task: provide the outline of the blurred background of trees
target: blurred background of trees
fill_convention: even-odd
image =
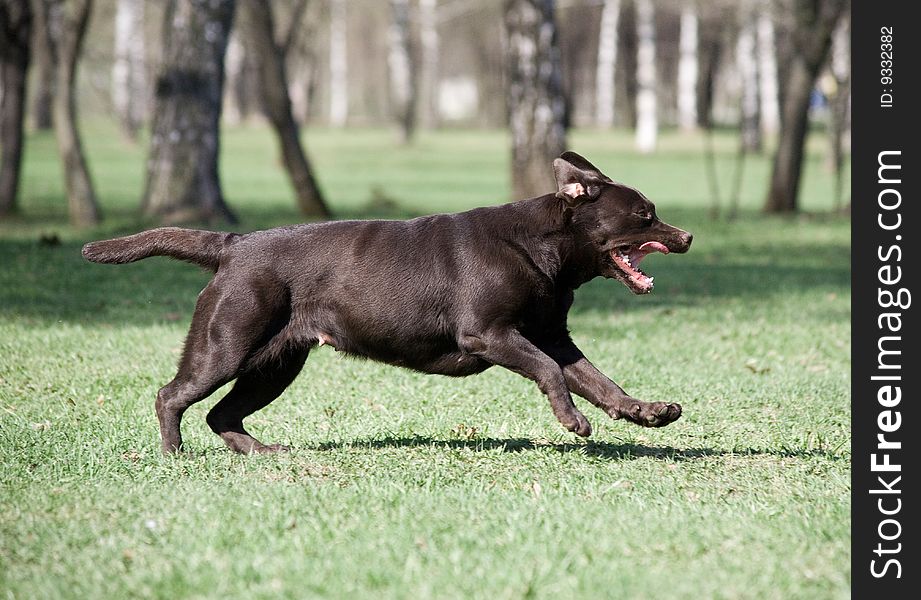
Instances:
[[[412,144],[419,129],[476,127],[508,128],[515,198],[551,191],[549,164],[566,146],[566,131],[572,127],[634,130],[637,152],[655,153],[658,132],[664,128],[708,132],[715,128],[738,131],[737,175],[742,172],[747,154],[772,152],[773,171],[764,195],[765,212],[796,213],[805,138],[811,122],[823,122],[829,142],[830,167],[842,174],[849,143],[850,90],[849,3],[844,0],[162,0],[0,0],[0,217],[15,212],[24,127],[53,130],[63,162],[71,221],[82,226],[102,219],[81,147],[79,117],[105,114],[118,121],[126,138],[149,147],[144,190],[138,199],[139,210],[163,222],[234,219],[223,199],[217,168],[221,124],[264,121],[272,126],[297,205],[306,217],[329,217],[330,213],[307,152],[310,127],[392,126],[395,144]],[[722,182],[710,171],[714,214],[734,214],[735,184]],[[841,208],[848,200],[840,174],[833,204]]]

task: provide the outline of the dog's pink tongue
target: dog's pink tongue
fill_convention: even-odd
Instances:
[[[656,252],[660,252],[664,254],[668,254],[669,252],[668,248],[663,244],[659,242],[654,241],[650,241],[641,245],[639,248],[640,251],[644,251],[646,253]]]

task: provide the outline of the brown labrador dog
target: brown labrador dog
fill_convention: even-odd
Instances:
[[[164,227],[117,239],[88,243],[82,256],[97,263],[126,263],[153,256],[167,256],[195,263],[216,272],[214,277],[200,294],[176,377],[158,392],[156,404],[164,453],[181,449],[180,421],[185,410],[233,379],[236,385],[207,415],[208,425],[236,452],[272,452],[285,447],[260,443],[244,429],[243,419],[277,398],[300,372],[312,347],[326,344],[346,353],[428,373],[467,377],[498,364],[536,382],[563,427],[581,436],[590,436],[591,425],[573,403],[571,392],[583,397],[615,419],[623,418],[642,426],[665,426],[681,416],[680,404],[638,401],[595,368],[571,340],[566,321],[576,288],[599,275],[619,280],[637,295],[652,291],[653,279],[638,269],[642,258],[651,252],[680,253],[688,251],[693,235],[659,221],[653,204],[639,191],[609,179],[583,157],[569,151],[552,163],[559,191],[536,198],[454,214],[441,214],[404,221],[348,221],[297,225],[241,234]]]

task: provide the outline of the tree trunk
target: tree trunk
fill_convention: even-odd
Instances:
[[[772,21],[774,33],[775,58],[777,69],[778,132],[784,128],[784,108],[788,81],[790,80],[791,66],[796,53],[795,40],[796,33],[795,18],[792,7],[793,0],[789,0],[781,6],[780,1],[773,3],[774,8]]]
[[[790,60],[790,74],[785,86],[782,117],[783,123],[774,160],[770,186],[763,209],[770,213],[790,213],[798,210],[798,196],[805,140],[808,128],[808,112],[811,93],[817,76],[827,56],[836,23],[847,5],[846,0],[795,0],[796,23],[793,42],[795,49]]]
[[[777,50],[774,35],[774,26],[771,16],[762,10],[759,14],[757,20],[757,45],[761,128],[764,134],[773,135],[777,133],[780,124],[777,55]]]
[[[52,46],[52,37],[51,30],[59,30],[60,26],[59,10],[56,6],[51,11],[45,5],[45,0],[31,0],[33,17],[32,60],[34,65],[35,75],[35,86],[32,96],[32,108],[31,112],[33,128],[38,131],[46,131],[52,129],[53,125],[52,101],[54,93],[55,61]]]
[[[421,56],[419,73],[418,108],[419,120],[422,126],[429,128],[437,127],[439,123],[439,117],[437,107],[437,96],[439,80],[439,48],[440,44],[437,23],[437,0],[418,0],[420,56]]]
[[[114,107],[123,131],[129,139],[136,140],[145,116],[146,86],[144,10],[143,0],[118,0],[115,19],[115,61],[112,74],[112,94]]]
[[[406,144],[411,141],[415,128],[416,81],[410,29],[409,0],[390,0],[391,14],[391,21],[388,33],[388,61],[390,88],[390,95],[393,115],[399,125],[401,142]]]
[[[760,121],[759,86],[755,31],[751,4],[746,2],[741,5],[741,21],[736,40],[735,66],[738,72],[740,96],[739,131],[739,143],[729,197],[728,220],[737,219],[746,159],[749,152],[760,152],[762,143]]]
[[[798,61],[791,65],[783,114],[784,127],[781,132],[773,163],[773,167],[769,192],[763,210],[772,213],[795,212],[798,208],[797,198],[808,123],[808,109],[814,78],[809,72],[805,65]]]
[[[678,8],[656,0],[651,0],[655,10],[654,20],[655,44],[657,122],[660,129],[664,126],[678,127],[678,68],[681,58],[680,38],[681,32],[681,12]]]
[[[762,142],[760,120],[759,83],[758,64],[756,58],[755,31],[751,23],[750,15],[743,13],[743,23],[738,35],[736,47],[736,63],[739,73],[741,94],[740,101],[740,124],[741,152],[760,152],[762,148]]]
[[[723,50],[722,30],[723,26],[722,20],[711,14],[700,19],[698,32],[699,42],[698,56],[699,72],[696,95],[697,99],[697,121],[700,128],[708,129],[712,127],[713,102],[715,91],[715,84]]]
[[[512,141],[511,178],[514,198],[534,197],[557,190],[551,167],[552,161],[566,149],[565,109],[553,0],[507,0],[505,7],[505,22],[507,41],[507,104]]]
[[[636,0],[637,34],[637,66],[636,77],[638,89],[637,94],[637,118],[635,144],[638,151],[642,153],[648,153],[655,150],[658,130],[657,110],[655,44],[655,16],[652,0]]]
[[[157,216],[168,222],[195,220],[235,220],[222,195],[218,172],[219,138],[219,124],[224,76],[223,63],[234,12],[234,0],[170,0],[164,15],[163,43],[164,54],[156,82],[154,117],[147,171],[147,186],[141,206],[145,214]]]
[[[347,17],[345,0],[330,0],[330,42],[329,52],[330,74],[330,105],[329,122],[332,127],[341,127],[345,125],[348,117],[349,100],[348,89],[347,38]]]
[[[232,125],[240,125],[248,114],[248,110],[243,83],[244,78],[245,52],[244,46],[237,31],[232,30],[225,53],[224,67],[225,73],[224,94],[222,100],[222,114],[225,121]]]
[[[243,0],[242,22],[245,26],[251,48],[257,61],[264,106],[268,117],[275,129],[285,166],[296,195],[300,210],[304,215],[316,217],[328,217],[329,213],[307,158],[300,143],[298,127],[293,117],[291,101],[289,97],[283,49],[276,43],[274,36],[274,20],[270,3],[262,0]]]
[[[617,31],[620,14],[620,0],[605,0],[603,5],[600,23],[598,44],[595,99],[596,122],[599,127],[610,128],[614,122],[615,98],[615,70],[617,57],[618,39]]]
[[[32,11],[28,0],[0,0],[0,144],[0,218],[15,212],[23,147],[23,122],[26,97],[26,80],[30,55],[30,32],[32,25]]]
[[[681,13],[679,46],[680,54],[678,69],[678,95],[677,102],[679,127],[686,132],[696,129],[698,123],[697,108],[698,52],[698,20],[695,7],[689,4],[683,8]]]
[[[851,93],[850,68],[850,29],[849,18],[841,20],[833,35],[831,65],[831,72],[835,82],[835,89],[830,101],[830,122],[829,127],[830,161],[834,176],[833,207],[836,212],[840,210],[842,202],[845,147],[849,144],[849,120]]]
[[[305,28],[304,19],[306,13],[309,6],[308,0],[292,0],[286,4],[290,4],[290,10],[286,16],[287,24],[283,31],[273,32],[273,36],[277,39],[277,44],[283,56],[288,56],[296,45],[301,33]],[[311,34],[314,32],[307,30]]]
[[[323,3],[315,1],[308,3],[304,0],[300,0],[294,11],[297,20],[291,23],[284,44],[284,53],[286,57],[286,66],[289,77],[289,95],[292,105],[292,111],[296,122],[301,125],[306,124],[317,111],[314,103],[317,81],[321,75],[317,59],[317,48],[318,28],[320,20],[319,11],[326,8]]]
[[[245,37],[239,34],[238,28],[233,28],[230,33],[224,60],[224,78],[222,104],[222,120],[237,126],[258,114],[263,114],[265,109],[262,103],[262,93],[260,89],[260,76],[257,63]]]
[[[80,136],[76,122],[76,106],[75,89],[76,71],[92,7],[92,0],[49,0],[49,4],[58,3],[61,9],[61,23],[60,38],[53,39],[52,46],[56,56],[55,85],[55,95],[53,101],[53,119],[59,154],[63,164],[70,219],[75,226],[88,226],[98,223],[101,218],[90,173],[87,166]]]
[[[618,38],[619,49],[617,54],[620,63],[616,69],[620,75],[621,81],[618,87],[623,90],[622,100],[618,102],[620,109],[615,105],[615,115],[623,115],[622,119],[618,117],[615,121],[626,127],[635,129],[637,122],[637,116],[636,112],[638,88],[636,76],[637,70],[637,48],[638,44],[635,0],[623,0],[621,7],[621,13],[619,21]]]

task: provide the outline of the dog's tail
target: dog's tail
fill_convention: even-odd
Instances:
[[[218,269],[222,249],[238,234],[171,227],[162,227],[123,237],[89,243],[83,246],[82,253],[83,257],[92,262],[100,263],[121,264],[137,261],[152,256],[166,256],[193,263],[214,271]]]

